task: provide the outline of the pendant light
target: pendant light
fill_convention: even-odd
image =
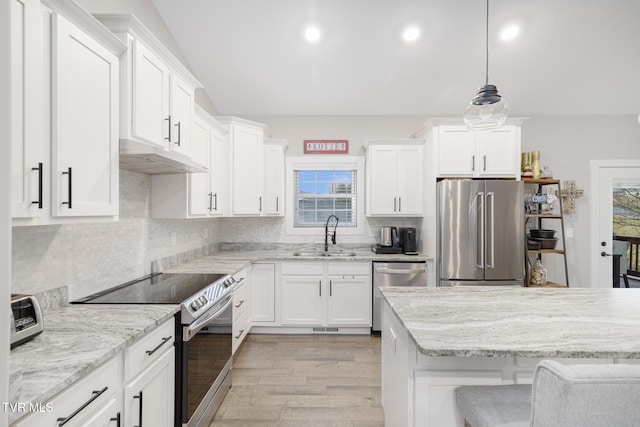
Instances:
[[[469,104],[463,116],[464,121],[468,129],[473,130],[485,130],[496,129],[503,125],[508,117],[509,107],[505,99],[500,96],[496,86],[488,84],[489,52],[488,46],[489,20],[489,0],[487,0],[486,13],[486,75],[485,84],[479,88],[476,95]]]

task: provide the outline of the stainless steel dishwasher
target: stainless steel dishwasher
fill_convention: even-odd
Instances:
[[[385,286],[427,286],[427,263],[423,261],[421,262],[373,262],[373,315],[372,332],[376,333],[381,331],[382,303],[382,297],[379,288]]]

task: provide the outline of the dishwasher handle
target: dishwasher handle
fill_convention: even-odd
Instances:
[[[424,267],[417,269],[396,269],[387,267],[375,266],[375,272],[379,273],[388,274],[392,274],[401,275],[421,273],[426,273],[427,270],[426,265]]]

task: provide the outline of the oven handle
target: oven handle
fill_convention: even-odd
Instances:
[[[207,311],[204,315],[187,327],[183,327],[183,340],[188,341],[210,322],[212,320],[217,317],[223,312],[231,305],[233,301],[229,294],[228,300],[223,306],[223,307],[216,311],[212,315],[210,312],[216,307],[213,307]]]

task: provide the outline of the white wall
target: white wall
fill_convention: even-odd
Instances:
[[[11,144],[6,143],[10,138],[11,132],[9,116],[10,98],[9,71],[9,19],[11,15],[9,9],[9,2],[3,0],[0,4],[0,141],[4,141],[0,145],[0,200],[6,201],[10,200],[10,161],[11,157],[10,148]],[[10,265],[11,243],[11,222],[10,203],[2,202],[0,206],[0,307],[7,323],[0,322],[0,373],[0,402],[9,402],[9,328],[3,325],[9,325],[9,311],[5,309],[10,303],[10,292],[11,274]],[[8,413],[0,409],[0,427],[5,427],[8,423]]]

